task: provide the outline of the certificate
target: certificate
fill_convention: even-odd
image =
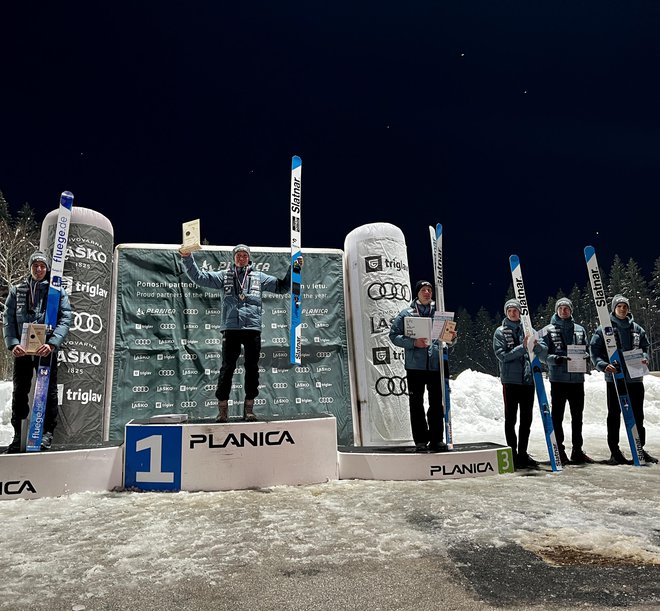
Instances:
[[[569,373],[586,373],[587,369],[587,362],[585,358],[586,354],[586,346],[582,345],[567,345],[567,355],[569,359],[567,365],[567,369]]]
[[[648,374],[649,370],[646,364],[642,362],[644,357],[642,349],[640,348],[627,351],[623,351],[622,355],[626,365],[630,378],[638,378]]]
[[[407,316],[403,318],[404,326],[404,335],[414,339],[424,339],[431,340],[432,326],[432,319],[425,317]]]

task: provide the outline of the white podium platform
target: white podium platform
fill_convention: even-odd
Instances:
[[[124,485],[126,489],[179,491],[213,491],[321,483],[338,478],[336,431],[336,421],[334,416],[309,415],[293,419],[250,422],[237,421],[221,424],[205,421],[168,424],[153,424],[146,421],[130,421],[125,428],[125,456]]]
[[[482,477],[514,472],[511,447],[486,442],[470,444],[456,444],[453,450],[439,453],[416,452],[413,446],[383,447],[339,447],[338,451],[339,479],[400,480],[404,481],[453,479],[471,477]]]
[[[0,500],[11,500],[21,498],[30,499],[59,496],[77,492],[114,490],[122,487],[123,447],[119,446],[100,447],[71,450],[13,454],[3,454],[0,458]]]

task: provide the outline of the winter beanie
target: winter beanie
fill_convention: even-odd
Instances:
[[[508,308],[516,308],[520,313],[522,308],[522,307],[520,303],[517,299],[509,299],[504,305],[504,313],[506,316]]]
[[[562,306],[566,306],[570,309],[572,314],[573,309],[573,305],[570,299],[564,297],[557,300],[555,308],[555,313],[558,313],[559,308]]]
[[[32,265],[36,262],[43,262],[46,266],[49,270],[49,265],[48,260],[44,252],[40,251],[36,251],[30,255],[29,262],[29,268],[31,269]]]
[[[429,282],[427,281],[421,280],[416,283],[415,288],[415,294],[414,292],[415,299],[419,294],[420,290],[425,286],[429,286],[432,290],[433,289],[433,285]]]
[[[238,244],[238,245],[234,247],[232,252],[232,256],[234,256],[239,252],[243,251],[247,253],[249,258],[250,256],[250,250],[248,246],[244,244]]]
[[[617,296],[616,294],[612,300],[611,311],[613,314],[615,310],[617,305],[624,303],[630,308],[630,304],[628,299],[619,293]]]

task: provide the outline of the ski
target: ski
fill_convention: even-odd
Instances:
[[[542,367],[539,357],[533,353],[533,344],[530,346],[528,341],[528,352],[545,436],[551,467],[553,472],[562,470],[561,460],[554,430],[550,406],[544,384],[542,373]],[[515,298],[521,303],[521,320],[525,336],[531,337],[535,334],[532,325],[523,280],[519,257],[512,254],[509,259]]]
[[[55,233],[50,270],[50,279],[45,318],[46,334],[52,332],[57,323],[64,267],[74,195],[68,191],[64,191],[60,198],[59,215],[55,227]],[[26,452],[40,452],[43,433],[43,428],[50,378],[52,353],[47,364],[41,364],[41,358],[37,373],[33,401],[29,424],[26,446]]]
[[[609,361],[618,370],[614,374],[615,387],[626,430],[634,464],[638,466],[645,464],[643,456],[643,449],[632,409],[625,379],[625,373],[620,365],[621,360],[609,314],[605,290],[597,260],[594,246],[588,246],[583,249],[599,322],[601,327]]]
[[[296,259],[302,256],[301,245],[301,176],[302,162],[300,156],[293,156],[291,170],[290,219],[291,275],[291,312],[290,335],[290,363],[300,365],[302,354],[302,328],[301,324],[302,302],[301,285],[302,279],[301,268]]]
[[[443,274],[442,245],[442,224],[437,224],[435,230],[429,225],[429,231],[431,240],[433,257],[435,290],[436,294],[436,312],[445,313]],[[451,417],[450,388],[449,381],[445,375],[445,361],[448,365],[448,351],[441,338],[438,339],[442,357],[442,361],[439,365],[441,384],[443,391],[444,422],[445,428],[445,439],[448,449],[453,449],[454,444]]]

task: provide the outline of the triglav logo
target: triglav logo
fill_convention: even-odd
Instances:
[[[382,271],[383,267],[382,262],[382,256],[370,256],[365,258],[365,271],[368,273],[373,272]]]
[[[389,347],[377,347],[372,349],[372,360],[374,365],[383,365],[390,364],[390,351]]]

